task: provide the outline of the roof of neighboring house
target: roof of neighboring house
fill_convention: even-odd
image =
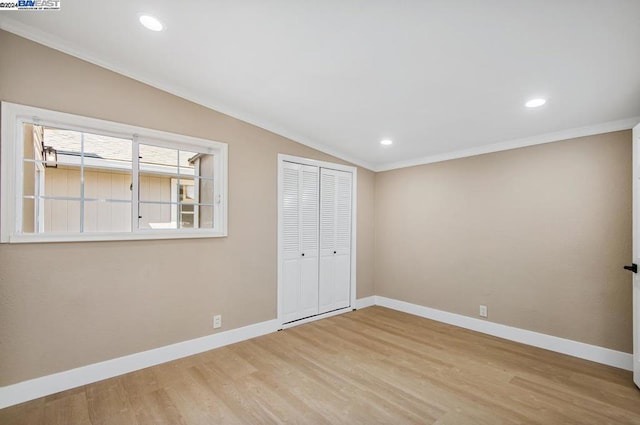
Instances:
[[[84,133],[84,153],[85,157],[101,158],[107,160],[113,161],[132,162],[132,140],[88,133]],[[180,168],[194,169],[189,160],[198,154],[195,152],[179,151],[151,145],[140,144],[140,163],[145,164],[151,164],[177,167],[179,155]],[[77,131],[51,128],[44,128],[44,145],[53,147],[60,153],[67,155],[81,155],[82,133]]]

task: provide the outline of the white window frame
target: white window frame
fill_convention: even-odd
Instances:
[[[50,110],[6,102],[1,102],[0,176],[0,243],[23,243],[46,242],[130,240],[202,238],[227,237],[228,191],[228,149],[226,143],[192,137]],[[131,232],[85,233],[22,233],[21,225],[23,201],[23,163],[24,134],[23,126],[26,122],[34,124],[134,140],[133,161],[137,162],[137,149],[138,143],[184,150],[205,150],[214,156],[214,220],[213,229],[138,229],[134,225]],[[137,216],[138,200],[133,195],[138,193],[138,173],[131,171],[134,189],[132,193],[132,210]]]

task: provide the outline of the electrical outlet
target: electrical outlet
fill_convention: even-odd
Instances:
[[[487,318],[488,316],[488,309],[486,305],[480,305],[479,308],[479,316],[482,317]]]
[[[222,325],[222,320],[221,315],[215,315],[213,319],[213,328],[216,329],[221,327]]]

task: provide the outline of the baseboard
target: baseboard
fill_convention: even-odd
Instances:
[[[368,307],[375,305],[376,300],[376,296],[368,296],[370,297],[361,298],[356,300],[355,307],[353,308],[357,309],[360,309]]]
[[[152,366],[196,354],[256,337],[277,331],[278,327],[277,320],[270,320],[239,328],[158,348],[125,356],[22,382],[0,388],[0,409],[10,406],[80,386],[121,375]]]
[[[223,332],[109,360],[41,377],[0,388],[0,409],[17,404],[77,387],[128,373],[170,361],[200,353],[277,331],[279,328],[278,321],[275,319]],[[355,300],[355,309],[364,308],[375,304],[375,296]],[[344,313],[343,310],[334,314]]]
[[[150,350],[41,377],[0,388],[0,409],[45,396],[95,382],[210,350],[274,332],[280,327],[275,319],[219,333]],[[371,296],[356,300],[355,309],[377,305],[510,340],[632,371],[633,360],[632,355],[614,350],[491,322],[384,297],[378,296]]]
[[[375,304],[381,306],[460,327],[533,346],[568,355],[627,370],[633,370],[633,358],[632,354],[622,352],[610,349],[514,327],[509,326],[448,312],[380,296],[375,296]]]

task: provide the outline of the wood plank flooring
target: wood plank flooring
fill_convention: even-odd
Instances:
[[[379,307],[372,307],[304,325],[18,405],[0,411],[0,424],[27,425],[90,424],[94,425],[203,424],[444,424],[580,424],[640,424],[640,391],[633,384],[630,372],[534,348]]]

